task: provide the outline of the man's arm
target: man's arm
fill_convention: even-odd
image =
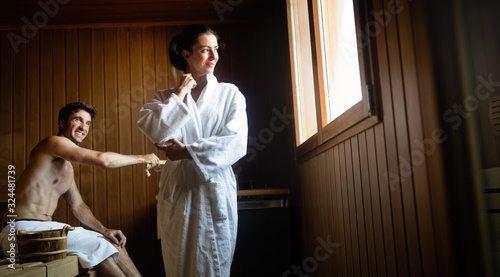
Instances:
[[[43,146],[46,153],[59,157],[70,162],[92,166],[97,166],[105,168],[115,168],[137,164],[151,164],[152,168],[159,165],[159,158],[153,153],[142,155],[127,155],[111,152],[100,152],[80,147],[65,137],[53,136],[46,139]]]
[[[90,209],[85,203],[82,198],[78,190],[74,181],[74,179],[67,192],[62,195],[68,204],[73,213],[78,220],[85,225],[94,230],[102,234],[114,243],[120,247],[124,247],[126,243],[126,238],[121,230],[108,229],[94,216]]]

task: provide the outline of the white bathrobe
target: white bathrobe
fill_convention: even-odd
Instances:
[[[166,276],[230,276],[230,269],[235,247],[237,231],[237,211],[236,180],[231,166],[246,154],[248,129],[245,98],[235,85],[218,82],[215,76],[207,75],[207,84],[196,103],[189,93],[182,102],[171,90],[161,91],[148,103],[143,106],[138,124],[139,129],[150,138],[153,143],[163,143],[170,139],[175,138],[184,143],[193,159],[177,161],[169,161],[163,167],[159,183],[160,189],[158,197],[161,241]]]

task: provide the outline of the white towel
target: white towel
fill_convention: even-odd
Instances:
[[[75,227],[75,230],[68,232],[67,247],[67,255],[77,255],[79,259],[80,263],[83,268],[89,268],[99,264],[110,256],[117,262],[119,253],[117,249],[109,242],[105,239],[103,235],[97,232],[85,229],[81,227]],[[26,231],[38,231],[60,229],[69,224],[52,221],[25,221],[21,220],[15,222],[15,229],[18,229]],[[10,240],[8,242],[8,236],[10,232],[10,225],[8,225],[0,232],[0,245],[2,246],[2,250],[6,256],[9,249]]]

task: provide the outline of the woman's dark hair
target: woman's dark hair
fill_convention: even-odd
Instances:
[[[176,35],[170,40],[169,47],[169,54],[170,60],[173,66],[178,69],[186,72],[187,68],[187,62],[182,55],[182,51],[185,50],[191,53],[192,51],[192,47],[197,41],[199,36],[205,34],[211,34],[215,36],[219,40],[218,34],[211,28],[204,24],[194,24],[188,26],[180,33]]]
[[[75,103],[70,103],[60,109],[59,113],[58,120],[62,119],[66,122],[67,122],[72,112],[80,110],[84,110],[88,112],[90,115],[92,119],[93,119],[96,112],[94,107],[89,104],[82,102],[73,102]]]

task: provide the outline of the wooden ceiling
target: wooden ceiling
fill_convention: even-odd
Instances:
[[[140,0],[39,0],[14,0],[0,2],[0,29],[18,29],[30,23],[36,26],[47,24],[43,27],[80,26],[98,26],[114,24],[179,24],[197,22],[203,22],[211,24],[238,22],[248,22],[271,19],[277,8],[282,6],[281,0]],[[37,2],[45,3],[44,8]]]

